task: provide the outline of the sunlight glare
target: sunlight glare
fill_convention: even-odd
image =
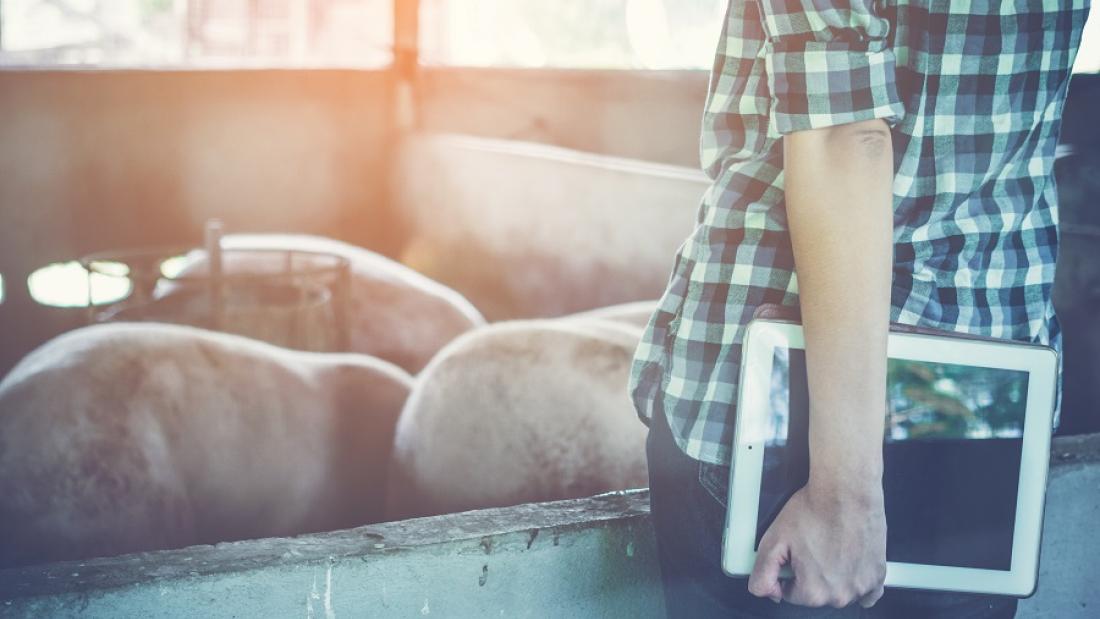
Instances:
[[[186,256],[179,255],[165,259],[161,264],[160,271],[164,278],[175,279],[181,274],[186,267],[188,262]]]
[[[132,283],[127,276],[129,271],[125,264],[117,263],[98,262],[96,267],[106,272],[90,274],[76,261],[48,265],[37,270],[28,277],[28,286],[31,297],[40,304],[56,307],[87,307],[90,301],[94,306],[116,302],[128,296],[132,288]]]

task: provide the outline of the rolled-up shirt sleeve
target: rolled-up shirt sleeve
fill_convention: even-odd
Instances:
[[[891,126],[899,123],[906,113],[897,91],[895,57],[889,43],[891,23],[876,12],[873,0],[748,0],[759,2],[765,34],[764,61],[771,97],[771,119],[779,134],[881,118]]]

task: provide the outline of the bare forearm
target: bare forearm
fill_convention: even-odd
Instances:
[[[810,398],[810,487],[826,489],[827,493],[860,494],[882,483],[882,438],[885,413],[886,353],[892,261],[892,149],[886,123],[876,120],[833,128],[798,132],[785,136],[785,196],[797,276],[805,337]]]

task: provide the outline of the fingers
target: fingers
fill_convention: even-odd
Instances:
[[[810,607],[821,607],[829,605],[831,601],[824,583],[818,580],[812,582],[807,576],[787,581],[783,594],[783,599],[792,604]]]
[[[784,543],[770,543],[763,539],[756,558],[753,570],[748,582],[748,591],[758,597],[767,597],[778,603],[783,599],[783,589],[779,578],[781,568],[788,562],[788,549]]]
[[[810,607],[819,607],[830,606],[836,608],[845,608],[857,602],[864,608],[869,608],[875,605],[884,594],[883,579],[879,579],[872,589],[855,589],[840,582],[830,582],[824,573],[802,566],[801,571],[803,576],[783,583],[783,600],[793,604]],[[797,557],[792,560],[797,564]]]
[[[884,585],[880,584],[878,587],[860,598],[859,603],[864,608],[872,608],[884,594]]]

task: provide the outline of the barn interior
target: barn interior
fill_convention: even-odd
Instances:
[[[222,0],[3,0],[0,4],[0,372],[11,390],[6,401],[30,398],[17,381],[51,358],[73,376],[53,389],[78,391],[72,384],[108,385],[113,415],[192,415],[194,458],[219,460],[244,485],[264,477],[265,460],[225,454],[266,450],[292,474],[311,468],[301,488],[321,487],[325,461],[342,476],[322,497],[276,485],[269,494],[288,504],[329,504],[340,516],[289,520],[261,530],[233,527],[141,543],[62,548],[0,569],[0,616],[364,615],[659,616],[660,597],[645,488],[644,433],[622,388],[634,344],[665,286],[677,248],[690,231],[707,178],[699,168],[699,127],[723,0]],[[1100,17],[1087,25],[1064,112],[1056,170],[1062,238],[1054,296],[1063,335],[1063,397],[1055,447],[1039,593],[1021,606],[1021,616],[1091,616],[1100,600],[1090,577],[1100,545],[1089,529],[1100,506],[1100,184]],[[294,402],[284,423],[322,424],[291,417],[375,402],[386,411],[366,421],[333,421],[297,446],[285,436],[263,447],[263,428],[202,434],[261,392],[260,403]],[[135,324],[123,361],[109,341],[72,339],[90,327]],[[181,410],[214,381],[237,376],[207,418]],[[205,352],[178,361],[177,385],[153,369],[174,341]],[[562,409],[576,410],[585,438],[573,437],[546,420]],[[585,454],[610,433],[623,434],[620,457]],[[496,414],[513,419],[516,437],[486,430]],[[269,360],[296,379],[245,371]],[[216,335],[155,330],[163,322],[191,325]],[[282,394],[304,371],[316,390]],[[96,458],[111,460],[120,448],[107,442]],[[414,424],[439,422],[434,441]],[[423,497],[399,497],[398,487],[419,487]],[[258,510],[283,510],[285,504],[267,497]],[[69,431],[90,422],[62,415]]]

